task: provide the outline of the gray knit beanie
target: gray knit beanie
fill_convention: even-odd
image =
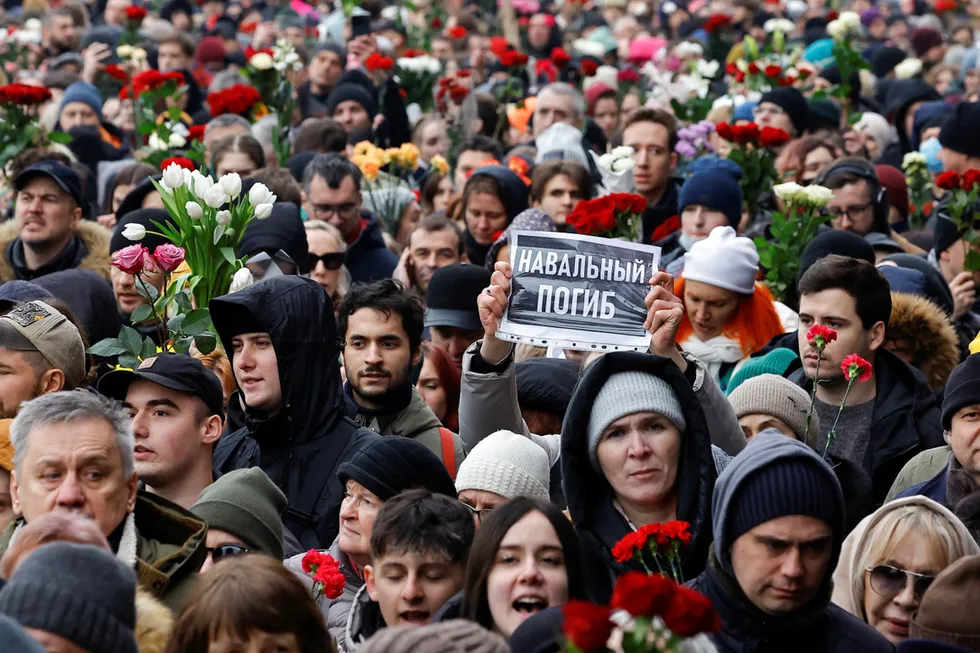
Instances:
[[[592,466],[596,471],[600,471],[596,452],[603,431],[612,423],[625,416],[640,412],[656,412],[667,418],[683,433],[686,429],[686,421],[679,400],[671,387],[666,381],[647,372],[635,371],[615,373],[609,377],[595,398],[587,427],[589,459]]]
[[[283,543],[283,525],[281,516],[287,505],[286,496],[259,467],[230,471],[223,475],[203,491],[196,502],[190,509],[192,513],[207,523],[208,527],[226,532],[245,542],[249,548],[282,560],[284,556]]]
[[[383,629],[358,649],[358,653],[510,653],[511,649],[503,638],[468,620],[455,619],[419,627],[403,626]]]
[[[96,546],[61,542],[56,542],[39,547],[26,557],[0,592],[0,613],[9,616],[26,628],[38,629],[67,639],[89,653],[138,653],[134,632],[135,618],[136,575],[109,552]]]
[[[742,383],[727,397],[738,418],[751,414],[761,414],[773,416],[785,422],[793,431],[784,435],[795,435],[798,440],[803,441],[806,433],[806,415],[810,402],[810,398],[807,392],[786,378],[773,374],[763,374],[747,380]],[[818,415],[814,414],[811,421],[811,432],[819,433]]]
[[[491,434],[477,444],[469,453],[459,467],[456,482],[456,490],[460,493],[466,490],[477,490],[491,492],[509,499],[520,496],[549,501],[550,472],[548,455],[541,447],[524,436],[510,431],[502,430]]]

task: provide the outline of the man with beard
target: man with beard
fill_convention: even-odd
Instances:
[[[357,407],[356,422],[383,435],[401,435],[422,443],[441,458],[452,474],[464,457],[462,442],[458,436],[441,427],[439,420],[417,392],[411,379],[413,367],[420,364],[422,356],[421,346],[424,312],[420,301],[391,278],[367,284],[355,284],[347,294],[339,310],[338,331],[345,339],[342,356],[347,378],[345,394]]]
[[[16,415],[22,403],[42,395],[63,390],[73,390],[80,385],[86,374],[84,347],[80,332],[63,314],[45,302],[31,301],[23,304],[0,318],[0,418],[11,418]]]
[[[42,24],[42,41],[45,54],[49,57],[54,57],[69,52],[77,52],[80,44],[80,34],[75,24],[71,9],[67,7],[60,7],[45,14]]]

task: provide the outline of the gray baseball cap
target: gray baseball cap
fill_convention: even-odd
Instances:
[[[0,347],[18,351],[38,351],[54,368],[63,370],[67,387],[76,388],[86,376],[85,352],[82,338],[77,328],[59,311],[45,302],[36,300],[24,303],[7,314],[0,317]]]

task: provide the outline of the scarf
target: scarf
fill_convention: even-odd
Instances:
[[[129,513],[121,524],[121,532],[118,537],[118,545],[116,541],[115,532],[110,536],[110,546],[115,545],[115,558],[131,569],[136,569],[138,540],[135,524],[135,513]],[[16,527],[11,536],[8,546],[8,551],[12,548],[21,530],[27,524],[22,520]]]
[[[681,348],[697,358],[704,363],[710,376],[715,379],[719,379],[722,366],[726,364],[733,364],[742,360],[745,356],[738,341],[721,334],[704,342],[692,335],[681,344]]]
[[[972,476],[965,471],[954,455],[950,459],[947,479],[946,500],[948,506],[967,528],[974,539],[980,542],[980,486]]]

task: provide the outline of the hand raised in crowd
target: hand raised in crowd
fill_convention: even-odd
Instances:
[[[508,298],[511,288],[512,268],[509,262],[497,262],[491,278],[491,283],[478,297],[477,302],[480,319],[484,329],[484,337],[481,347],[481,355],[488,363],[495,364],[500,362],[509,354],[511,347],[510,343],[499,340],[496,335],[508,303]]]
[[[117,219],[114,213],[110,213],[104,215],[98,216],[96,220],[99,224],[107,228],[112,229],[117,224]]]
[[[260,49],[273,47],[275,45],[279,30],[277,23],[273,21],[266,21],[257,26],[252,39],[253,48]]]
[[[109,45],[103,43],[95,42],[83,51],[83,62],[82,79],[90,84],[94,84],[99,73],[104,69],[105,61],[112,56],[112,51]]]
[[[688,365],[681,355],[676,345],[676,335],[680,327],[684,313],[684,304],[673,292],[674,277],[667,272],[657,271],[648,282],[651,288],[644,300],[649,312],[643,326],[652,336],[650,353],[671,358],[683,372]]]
[[[949,285],[954,301],[954,319],[958,319],[970,311],[976,299],[976,284],[972,272],[966,271],[956,274],[956,276]]]

